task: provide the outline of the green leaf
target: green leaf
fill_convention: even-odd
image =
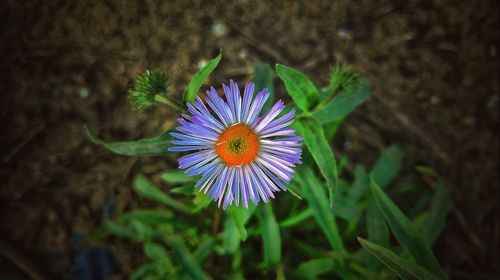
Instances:
[[[335,158],[332,150],[325,137],[322,127],[316,120],[309,118],[300,118],[295,124],[298,134],[304,138],[305,145],[306,145],[319,168],[321,173],[326,180],[329,189],[330,205],[332,208],[333,204],[334,194],[337,183],[337,170]]]
[[[135,231],[131,228],[127,226],[112,222],[106,222],[105,227],[108,232],[119,237],[122,237],[132,239],[139,239]]]
[[[151,279],[151,280],[156,278],[158,273],[157,268],[158,270],[156,263],[148,263],[139,267],[133,271],[130,277],[130,280],[147,280]]]
[[[218,56],[209,62],[201,69],[194,75],[184,92],[183,96],[183,100],[188,103],[194,102],[201,86],[203,82],[215,69],[218,65],[222,57],[222,54],[219,54]]]
[[[195,196],[193,200],[193,203],[195,207],[192,211],[193,213],[197,213],[206,208],[211,204],[212,200],[209,195],[204,194],[203,192],[195,191]]]
[[[362,246],[368,250],[373,254],[388,267],[398,274],[401,279],[416,280],[424,280],[441,279],[423,267],[410,261],[404,259],[400,257],[391,251],[381,246],[377,245],[359,237],[358,236],[358,240]]]
[[[242,207],[234,206],[230,206],[227,210],[230,216],[233,220],[237,228],[240,235],[241,241],[245,241],[247,237],[247,232],[245,226],[245,225],[248,221],[252,215],[255,209],[255,205],[249,205],[249,209]]]
[[[183,184],[187,183],[192,182],[194,181],[193,177],[187,176],[184,172],[184,170],[174,169],[172,170],[168,170],[162,173],[161,178],[163,182],[174,185],[177,184]]]
[[[85,126],[86,133],[88,138],[94,143],[100,145],[113,152],[120,155],[129,156],[162,156],[166,155],[171,154],[167,149],[172,146],[171,143],[172,138],[169,134],[170,130],[164,132],[158,136],[153,138],[148,138],[135,141],[106,142],[98,138]]]
[[[342,279],[359,279],[359,276],[355,275],[346,267],[338,265],[332,257],[327,257],[325,258],[320,258],[309,260],[300,264],[299,265],[294,274],[301,277],[299,279],[330,279],[333,277],[326,277],[326,275],[320,278],[320,275],[330,272],[336,274]]]
[[[241,236],[238,230],[238,228],[233,218],[228,215],[225,220],[224,227],[224,231],[222,235],[222,243],[224,251],[224,253],[235,254],[238,250],[240,246],[241,238]]]
[[[439,179],[436,189],[431,201],[431,205],[430,209],[429,214],[424,224],[425,225],[422,229],[423,235],[431,246],[435,241],[441,232],[444,228],[446,224],[446,218],[447,216],[453,208],[448,189],[443,179]]]
[[[185,228],[189,225],[186,221],[177,219],[170,211],[157,210],[147,209],[137,209],[139,210],[134,210],[124,213],[116,220],[120,223],[129,223],[133,220],[137,220],[144,224],[152,226],[159,225],[169,225],[171,224],[176,226]]]
[[[327,86],[319,89],[319,93],[320,101],[322,101],[329,97],[330,97],[331,94],[333,94],[334,89],[335,88],[330,85]]]
[[[281,64],[277,64],[275,69],[277,74],[284,83],[287,91],[294,101],[296,106],[305,112],[309,112],[318,104],[319,100],[319,94],[318,90],[314,85],[310,79],[300,72],[290,67]]]
[[[168,238],[167,237],[164,241],[175,253],[185,273],[191,276],[193,279],[198,280],[210,279],[210,277],[205,273],[191,253],[189,251],[184,242],[181,238],[176,235],[171,234]]]
[[[274,74],[272,69],[269,64],[260,63],[256,63],[253,67],[253,80],[255,84],[255,92],[258,92],[265,88],[269,89],[270,96],[265,103],[263,107],[262,111],[267,111],[271,107],[274,100]]]
[[[369,177],[365,169],[362,165],[356,165],[354,169],[354,175],[355,177],[350,189],[349,190],[348,194],[348,198],[351,204],[353,205],[357,203],[366,192],[370,183],[369,181]]]
[[[152,242],[145,242],[143,246],[143,250],[145,254],[151,261],[155,261],[159,260],[163,258],[168,258],[168,255],[165,249],[162,245]]]
[[[300,185],[305,189],[304,194],[304,198],[306,199],[315,219],[324,233],[333,249],[340,253],[340,259],[345,252],[340,234],[336,223],[336,219],[332,210],[328,205],[328,200],[325,195],[322,182],[318,180],[313,171],[309,166],[302,166],[296,171],[295,178]]]
[[[368,200],[368,204],[366,212],[367,232],[369,240],[376,243],[386,247],[390,246],[389,245],[389,231],[386,223],[384,217],[378,208],[376,202],[372,196]]]
[[[281,260],[281,239],[279,226],[275,218],[271,204],[267,203],[266,204],[260,205],[257,210],[257,216],[259,221],[260,227],[260,231],[262,238],[263,243],[264,261],[265,265],[269,268],[273,267],[279,264]]]
[[[322,125],[326,138],[328,141],[332,141],[334,139],[338,132],[344,120],[343,119],[338,121],[327,123]]]
[[[398,241],[411,255],[418,263],[432,272],[444,279],[446,278],[445,274],[442,270],[437,260],[433,254],[429,245],[426,241],[417,231],[412,223],[382,190],[377,186],[376,182],[372,178],[371,190],[380,211],[381,211],[390,227],[392,232]]]
[[[384,218],[378,207],[374,198],[371,195],[368,199],[368,203],[366,211],[366,227],[369,241],[382,245],[380,246],[389,247],[389,230]],[[369,255],[368,259],[368,267],[376,271],[380,264],[373,256]]]
[[[371,177],[382,189],[389,185],[399,172],[403,156],[401,150],[394,146],[393,146],[384,150],[383,154],[382,154],[374,165],[371,171]]]
[[[280,223],[280,227],[286,228],[288,227],[292,227],[299,224],[303,221],[309,218],[313,214],[311,208],[306,208],[306,209],[302,211],[299,213],[295,213],[285,220],[284,220]]]
[[[200,243],[197,248],[193,253],[193,257],[195,258],[198,263],[202,264],[205,259],[211,254],[215,247],[217,241],[214,237],[210,237],[201,243]]]
[[[360,88],[353,92],[343,92],[334,97],[331,101],[326,104],[319,105],[314,111],[312,116],[322,124],[331,123],[329,122],[339,121],[343,119],[350,113],[355,110],[358,106],[364,103],[371,95],[372,91],[368,84],[363,84],[365,85],[358,87]]]
[[[135,177],[133,181],[133,189],[140,195],[146,198],[148,198],[164,204],[180,211],[187,213],[191,212],[190,208],[184,204],[172,198],[158,188],[150,181],[144,176],[140,174]]]
[[[287,191],[291,194],[296,198],[300,200],[302,200],[301,191],[299,191],[299,187],[294,184],[290,184],[288,185],[287,186]]]
[[[314,259],[301,263],[296,270],[294,274],[304,279],[317,279],[320,275],[333,270],[336,266],[335,260],[330,257],[325,258]]]
[[[192,184],[187,184],[179,187],[173,188],[170,191],[170,193],[175,194],[179,194],[187,196],[191,196],[195,195],[194,190],[194,184],[190,183]]]

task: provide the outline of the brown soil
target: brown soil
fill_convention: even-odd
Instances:
[[[225,58],[210,82],[216,85],[231,78],[242,82],[251,78],[253,62],[282,63],[297,67],[322,84],[327,83],[329,67],[337,62],[347,62],[369,78],[375,89],[375,95],[347,121],[342,130],[343,145],[338,145],[339,152],[351,155],[353,161],[369,163],[387,145],[396,144],[404,149],[406,169],[422,164],[431,166],[448,179],[456,210],[436,246],[437,257],[454,279],[498,278],[500,224],[498,167],[499,157],[499,66],[498,1],[297,1],[284,4],[279,1],[235,1],[228,4],[206,1],[68,1],[6,1],[0,8],[1,99],[0,112],[0,207],[3,219],[0,229],[2,251],[15,252],[31,260],[31,267],[42,271],[52,279],[66,277],[76,250],[71,241],[74,234],[85,234],[99,225],[108,213],[103,210],[112,201],[115,205],[115,213],[120,213],[138,204],[129,187],[131,174],[140,169],[152,173],[176,165],[172,160],[144,159],[136,160],[113,155],[88,142],[81,127],[86,123],[102,138],[109,140],[134,139],[152,135],[173,124],[175,113],[166,108],[158,107],[142,112],[133,111],[127,103],[126,92],[135,76],[146,69],[159,68],[169,73],[171,94],[178,96],[201,61],[213,58],[222,48]],[[133,255],[121,254],[120,260],[125,273],[138,263]],[[0,268],[10,271],[14,266],[2,257]],[[118,247],[117,253],[127,249]]]

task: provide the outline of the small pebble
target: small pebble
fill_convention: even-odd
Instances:
[[[79,96],[82,98],[87,98],[89,95],[89,90],[86,88],[85,87],[81,87],[78,92]]]
[[[338,31],[337,33],[340,38],[343,39],[348,40],[352,39],[352,37],[350,29],[346,27],[341,27]]]
[[[229,33],[229,29],[225,23],[222,21],[218,20],[214,22],[211,27],[212,34],[216,37],[222,37],[228,34]]]
[[[440,98],[436,96],[432,96],[430,100],[432,105],[438,105],[440,102]]]
[[[197,66],[199,69],[200,69],[207,65],[208,61],[206,59],[202,59],[198,61]]]

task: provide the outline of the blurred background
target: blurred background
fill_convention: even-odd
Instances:
[[[48,1],[4,1],[0,7],[0,93],[0,206],[2,220],[0,224],[0,274],[24,279],[32,272],[53,279],[67,278],[82,249],[81,239],[108,218],[144,203],[130,190],[130,180],[136,172],[154,173],[177,165],[174,159],[153,158],[133,159],[114,155],[91,143],[85,136],[83,125],[87,124],[99,137],[109,141],[137,139],[152,136],[174,125],[176,114],[167,107],[157,106],[144,111],[134,111],[128,103],[127,92],[137,74],[152,68],[162,69],[168,74],[170,95],[180,97],[185,86],[198,69],[222,50],[224,57],[220,65],[203,88],[233,79],[241,83],[252,80],[252,64],[258,62],[287,64],[303,71],[319,85],[327,84],[331,66],[344,61],[369,79],[374,89],[374,95],[345,122],[334,144],[335,152],[361,163],[372,164],[385,146],[398,145],[404,152],[403,173],[411,174],[417,165],[428,166],[447,179],[454,206],[445,230],[434,247],[438,259],[454,279],[498,279],[500,225],[499,216],[499,66],[498,1],[437,1],[227,1]],[[140,263],[140,248],[127,242],[113,243],[112,252],[120,268],[115,277],[123,277]],[[415,197],[393,196],[403,211],[415,203]],[[284,96],[284,88],[278,79],[275,84],[278,95]]]

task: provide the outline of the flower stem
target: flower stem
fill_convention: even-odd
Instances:
[[[154,98],[156,100],[154,101],[160,102],[167,105],[176,110],[181,112],[185,112],[186,111],[182,105],[182,104],[167,96],[165,96],[161,94],[156,94]]]

